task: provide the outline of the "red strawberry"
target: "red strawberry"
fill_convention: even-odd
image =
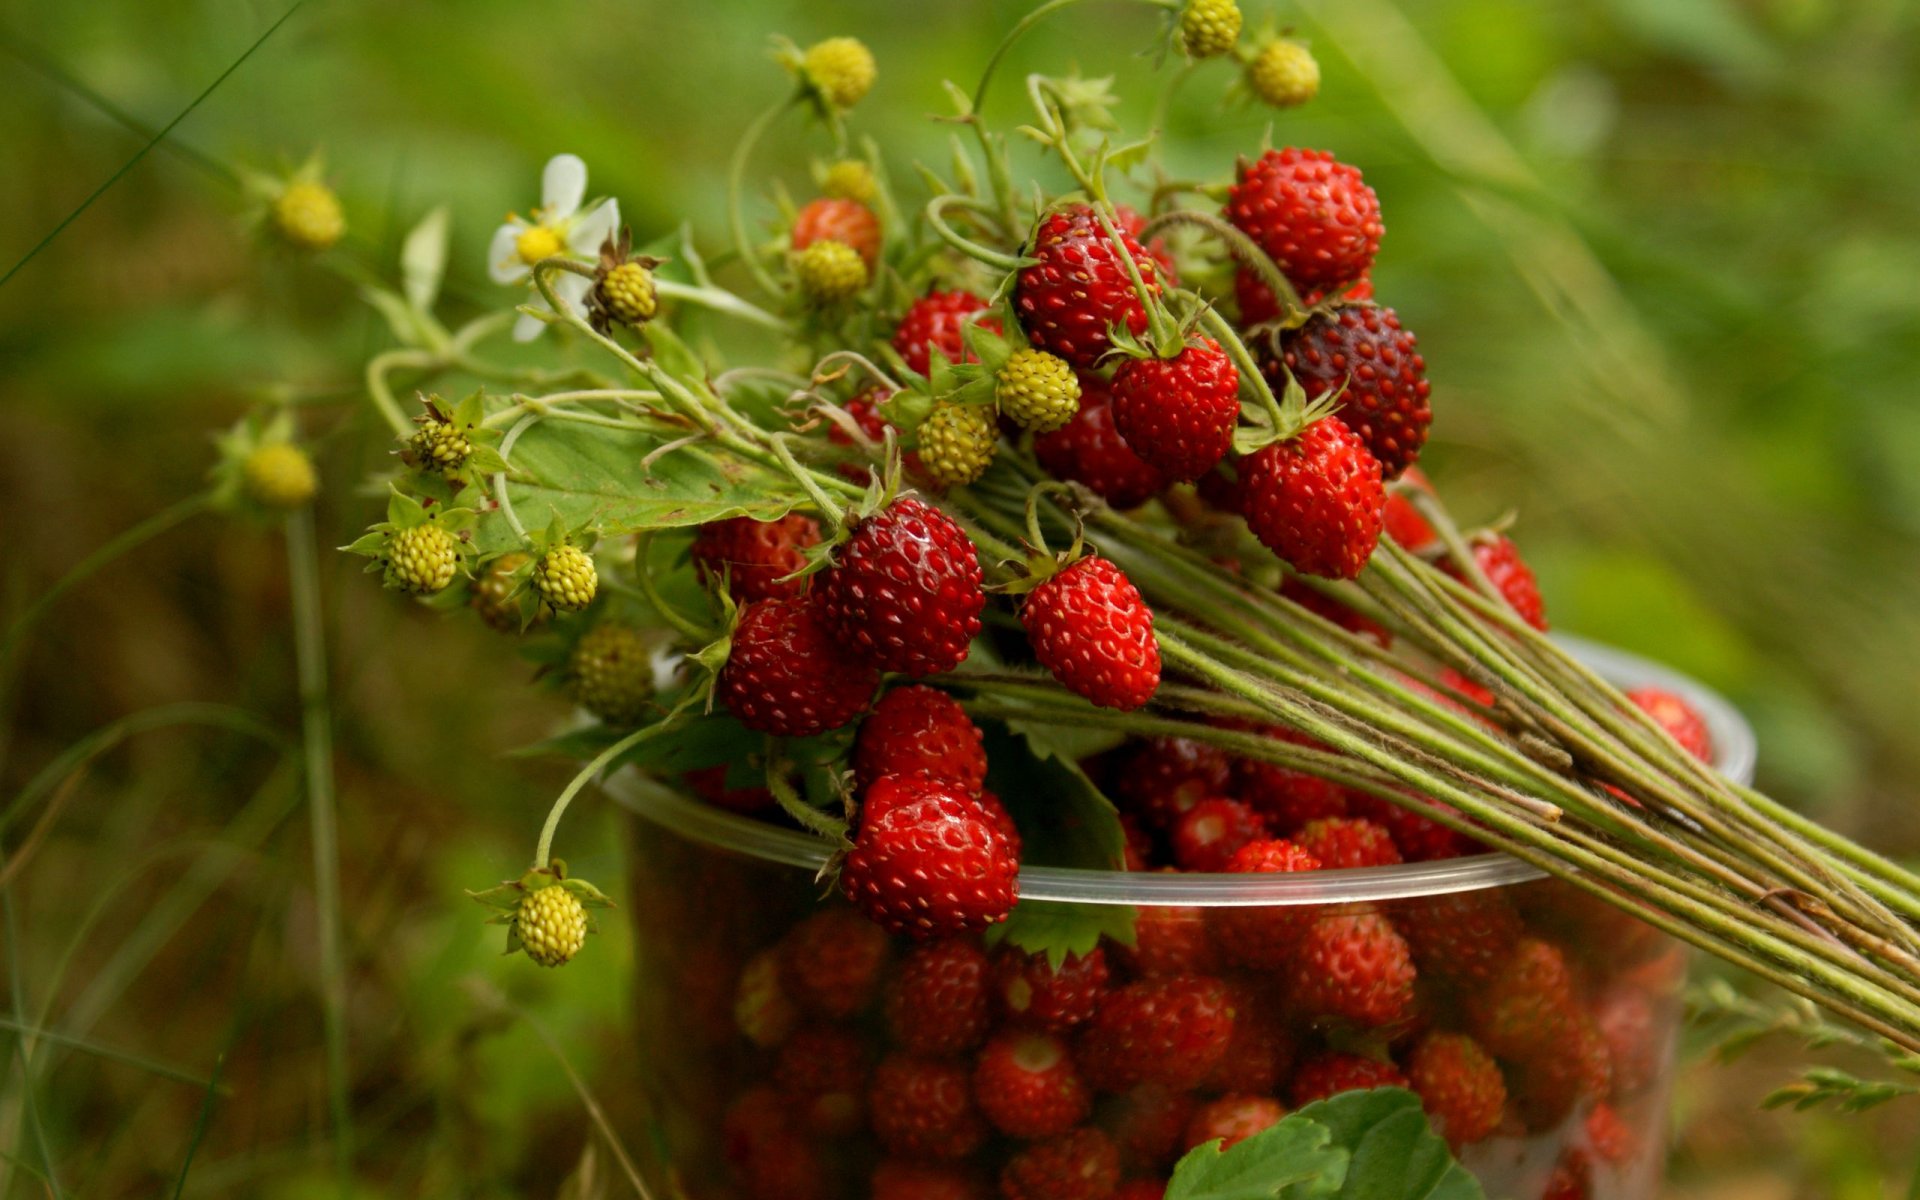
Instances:
[[[1235,759],[1232,765],[1232,795],[1256,808],[1278,835],[1289,836],[1310,820],[1346,815],[1348,807],[1347,792],[1338,785],[1312,775],[1252,759]],[[1258,730],[1273,739],[1311,747],[1318,745],[1310,737],[1276,726]]]
[[[937,350],[952,364],[975,359],[965,347],[963,331],[976,315],[988,310],[987,302],[965,290],[943,291],[933,290],[912,303],[891,336],[893,347],[913,370],[925,376],[930,368],[932,351]],[[984,317],[977,322],[984,328],[997,333],[1002,329],[1000,321],[992,317]]]
[[[1410,898],[1393,907],[1392,916],[1408,942],[1421,973],[1467,990],[1480,990],[1495,980],[1508,966],[1524,931],[1520,917],[1504,890],[1484,889],[1441,895]]]
[[[1176,1087],[1194,1087],[1214,1069],[1230,1044],[1235,1016],[1229,991],[1219,980],[1195,976],[1144,979],[1108,993],[1083,1036],[1079,1049],[1080,1066],[1090,1082],[1105,1090],[1120,1091],[1142,1083],[1160,1083]]]
[[[1033,449],[1042,467],[1056,478],[1084,484],[1116,509],[1128,509],[1142,504],[1168,486],[1166,477],[1132,450],[1118,431],[1108,383],[1096,375],[1080,374],[1081,402],[1075,415],[1063,428],[1034,436]]]
[[[889,950],[885,934],[847,909],[834,908],[810,916],[787,933],[780,946],[783,977],[789,997],[805,1011],[829,1019],[845,1019],[866,1010],[878,993]]]
[[[1541,1195],[1541,1200],[1591,1200],[1591,1166],[1583,1150],[1567,1149],[1556,1164],[1545,1188]]]
[[[1281,315],[1278,303],[1272,292],[1255,272],[1242,268],[1235,273],[1234,288],[1242,328],[1276,321]],[[1374,293],[1371,280],[1363,275],[1341,295],[1341,303],[1359,303],[1373,299]],[[1326,299],[1330,292],[1322,290],[1309,290],[1299,297],[1308,308]]]
[[[1478,1043],[1462,1033],[1428,1033],[1416,1043],[1407,1060],[1407,1073],[1413,1090],[1418,1093],[1436,1129],[1457,1150],[1468,1143],[1477,1142],[1493,1133],[1500,1123],[1506,1103],[1506,1086],[1498,1066]]]
[[[956,783],[976,795],[983,785],[987,767],[981,732],[951,695],[919,684],[889,689],[859,727],[852,756],[856,784],[863,790],[881,776],[921,772]]]
[[[997,794],[989,789],[981,788],[976,799],[988,820],[1006,838],[1011,852],[1017,861],[1022,857],[1022,838],[1014,819]]]
[[[1552,1051],[1572,1023],[1577,1004],[1574,975],[1559,947],[1528,936],[1516,942],[1497,973],[1481,987],[1464,995],[1470,1030],[1483,1045],[1502,1059],[1520,1060],[1540,1050]]]
[[[1101,1122],[1119,1148],[1123,1167],[1130,1172],[1154,1172],[1167,1170],[1184,1149],[1184,1133],[1196,1103],[1188,1092],[1157,1084],[1142,1084],[1115,1098],[1102,1108]]]
[[[805,566],[804,550],[820,542],[818,523],[802,514],[793,513],[766,523],[742,516],[702,525],[692,544],[691,558],[703,579],[715,584],[725,577],[730,596],[740,605],[766,599],[789,599],[806,592],[811,577],[791,580],[785,578]]]
[[[1180,818],[1173,830],[1171,843],[1174,861],[1183,871],[1213,873],[1224,871],[1235,854],[1245,845],[1268,838],[1270,833],[1265,821],[1252,806],[1224,797],[1211,797],[1200,801]]]
[[[1067,1045],[1055,1036],[1035,1031],[1008,1030],[994,1036],[980,1052],[974,1069],[973,1084],[976,1103],[989,1122],[1003,1133],[1023,1139],[1045,1138],[1064,1133],[1084,1121],[1091,1111],[1091,1094],[1080,1078]]]
[[[1405,493],[1418,490],[1432,496],[1434,488],[1418,466],[1410,467],[1400,476],[1398,488],[1389,491],[1385,511],[1385,533],[1410,552],[1418,553],[1440,540],[1438,534]]]
[[[1594,1106],[1585,1119],[1584,1126],[1589,1146],[1604,1161],[1614,1163],[1624,1162],[1633,1157],[1638,1141],[1632,1128],[1612,1105],[1602,1102]]]
[[[1353,813],[1387,829],[1403,860],[1410,862],[1432,861],[1482,852],[1484,848],[1467,836],[1424,815],[1379,797],[1354,792],[1348,800]]]
[[[1221,1143],[1219,1149],[1224,1150],[1279,1123],[1286,1115],[1286,1110],[1278,1101],[1266,1096],[1244,1095],[1227,1095],[1205,1104],[1195,1112],[1185,1132],[1186,1146],[1193,1148],[1218,1139]]]
[[[1129,206],[1122,204],[1115,204],[1113,218],[1116,229],[1138,241],[1144,233],[1148,222],[1145,217]],[[1162,238],[1156,236],[1151,242],[1143,243],[1162,273],[1162,281],[1170,286],[1177,286],[1177,273],[1174,261]]]
[[[1172,481],[1196,480],[1221,462],[1231,448],[1239,413],[1239,375],[1230,358],[1213,339],[1203,339],[1199,344],[1186,346],[1174,358],[1124,358],[1114,372],[1111,389],[1113,422],[1130,449]]]
[[[844,1026],[814,1025],[798,1030],[781,1045],[773,1074],[777,1084],[792,1106],[793,1117],[807,1130],[822,1137],[843,1137],[855,1132],[862,1126],[869,1059],[868,1045],[859,1034]]]
[[[881,411],[881,405],[895,394],[892,390],[874,385],[858,393],[846,402],[845,411],[863,435],[877,447],[883,444],[888,428],[893,428]],[[871,477],[871,471],[860,462],[847,462],[839,465],[841,474],[857,482],[866,483]],[[826,429],[829,442],[839,446],[853,446],[856,440],[840,424],[829,422]],[[921,468],[917,451],[903,450],[901,461],[909,476],[919,476]],[[894,428],[896,443],[902,434]]]
[[[966,939],[951,939],[923,945],[906,954],[884,993],[883,1012],[894,1041],[909,1053],[930,1056],[954,1055],[971,1050],[985,1038],[990,1022],[987,955]]]
[[[1607,1045],[1611,1062],[1614,1096],[1632,1097],[1652,1084],[1659,1076],[1666,1048],[1661,1032],[1663,1023],[1652,996],[1641,987],[1623,983],[1602,995],[1594,1006],[1594,1020]]]
[[[989,1200],[989,1188],[974,1176],[961,1168],[943,1164],[918,1162],[899,1159],[886,1159],[876,1166],[871,1177],[870,1200]]]
[[[1135,945],[1122,949],[1122,959],[1136,976],[1159,977],[1212,974],[1217,965],[1217,956],[1204,911],[1198,908],[1156,905],[1141,908],[1135,921]]]
[[[1385,1087],[1407,1087],[1407,1077],[1393,1064],[1338,1051],[1327,1051],[1301,1064],[1296,1070],[1289,1089],[1289,1099],[1295,1108],[1348,1091]]]
[[[1338,162],[1329,153],[1290,148],[1268,151],[1253,164],[1242,162],[1225,210],[1227,218],[1260,245],[1298,289],[1331,289],[1365,276],[1373,262],[1383,230],[1377,197],[1355,168]]]
[[[1235,1014],[1233,1037],[1223,1057],[1205,1082],[1206,1089],[1226,1094],[1265,1094],[1275,1092],[1291,1067],[1297,1047],[1281,999],[1245,983],[1230,984]]]
[[[1269,905],[1213,909],[1212,920],[1218,942],[1232,960],[1243,966],[1259,969],[1277,969],[1291,962],[1302,933],[1314,922],[1320,909],[1315,905]],[[1229,873],[1278,873],[1320,870],[1321,863],[1292,842],[1276,839],[1251,843],[1238,850],[1226,866]]]
[[[1029,953],[1009,943],[996,950],[992,958],[991,988],[996,1008],[1009,1022],[1057,1032],[1067,1030],[1088,1021],[1097,1011],[1107,986],[1109,970],[1104,951],[1098,945],[1084,955],[1069,954],[1055,970],[1044,953]]]
[[[1543,602],[1534,573],[1520,556],[1517,546],[1503,534],[1489,534],[1476,537],[1472,543],[1472,553],[1480,569],[1516,614],[1535,628],[1543,631],[1548,628]],[[1442,566],[1451,575],[1463,577],[1459,568],[1449,561]]]
[[[1126,810],[1137,815],[1154,830],[1169,833],[1180,817],[1206,796],[1221,794],[1228,786],[1231,764],[1227,754],[1216,746],[1184,738],[1154,737],[1142,740],[1128,752],[1112,783],[1112,791]]]
[[[1319,860],[1325,869],[1345,869],[1396,865],[1403,861],[1388,830],[1375,822],[1361,818],[1332,817],[1310,821],[1293,838],[1301,848]]]
[[[821,240],[837,241],[849,246],[859,253],[871,272],[880,251],[881,233],[878,217],[865,205],[851,199],[819,198],[809,202],[800,209],[792,226],[791,247],[795,252]]]
[[[752,814],[773,807],[776,802],[770,790],[762,786],[727,787],[730,765],[725,763],[683,772],[682,781],[693,794],[709,804],[734,812]]]
[[[1109,328],[1123,324],[1136,336],[1147,328],[1147,313],[1136,293],[1117,250],[1087,204],[1073,204],[1048,212],[1037,225],[1027,254],[1038,261],[1020,270],[1013,302],[1029,339],[1035,347],[1055,353],[1078,368],[1093,368],[1110,347]],[[1150,296],[1160,292],[1157,264],[1135,239],[1115,226],[1125,252],[1131,256]]]
[[[1061,684],[1098,706],[1130,711],[1148,703],[1159,684],[1161,663],[1151,615],[1139,592],[1121,570],[1107,559],[1089,557],[1080,559],[1040,584],[1026,597],[1019,614],[1035,656]]]
[[[729,1109],[722,1126],[727,1158],[750,1200],[824,1200],[829,1191],[826,1169],[814,1144],[784,1121],[787,1101],[770,1088],[747,1092]]]
[[[1605,1039],[1586,1011],[1576,1008],[1560,1017],[1550,1043],[1537,1046],[1511,1063],[1512,1088],[1519,1112],[1529,1129],[1543,1130],[1556,1126],[1578,1107],[1605,1098],[1611,1090],[1611,1065]]]
[[[973,1102],[967,1067],[956,1061],[897,1054],[884,1058],[874,1071],[867,1101],[874,1135],[886,1150],[905,1157],[951,1161],[967,1157],[984,1141],[990,1132]]]
[[[1294,1001],[1304,1013],[1346,1020],[1365,1026],[1385,1026],[1409,1016],[1413,1010],[1415,970],[1407,944],[1384,917],[1372,911],[1351,909],[1325,913],[1302,935],[1292,973]]]
[[[857,836],[842,865],[841,885],[848,898],[871,920],[894,933],[926,940],[979,929],[1005,919],[1016,899],[1018,863],[1006,839],[973,798],[954,785],[922,775],[883,777],[866,790],[863,800],[866,810]]]
[[[825,573],[818,591],[828,622],[847,649],[881,669],[921,676],[954,669],[966,658],[972,639],[979,633],[985,600],[977,551],[965,532],[942,512],[912,497],[901,497],[883,511],[859,523],[849,539],[838,549],[836,565]]]
[[[1136,1179],[1123,1183],[1113,1195],[1113,1200],[1164,1200],[1169,1180],[1160,1179]]]
[[[1704,718],[1682,696],[1654,687],[1644,687],[1627,692],[1627,698],[1649,715],[1689,753],[1704,762],[1711,762],[1713,758],[1711,736]]]
[[[1384,498],[1379,462],[1337,416],[1324,416],[1293,440],[1271,444],[1240,460],[1246,522],[1262,543],[1302,573],[1342,579],[1356,578],[1371,555],[1382,529]]]
[[[1289,371],[1311,400],[1336,391],[1340,392],[1338,415],[1380,461],[1384,478],[1395,478],[1414,462],[1426,440],[1431,419],[1430,386],[1414,335],[1403,328],[1394,309],[1359,303],[1317,314],[1298,329],[1280,335],[1281,358],[1265,362],[1262,368],[1273,387],[1284,388]]]
[[[843,654],[841,645],[829,631],[819,604],[812,597],[792,600],[764,600],[746,606],[734,631],[729,656],[718,677],[714,695],[742,725],[754,731],[787,737],[808,737],[846,725],[865,709],[880,679],[869,664]]]
[[[1081,1128],[1029,1146],[1008,1160],[1000,1176],[1001,1195],[1007,1200],[1110,1200],[1119,1185],[1120,1168],[1118,1150],[1107,1136],[1095,1128]]]

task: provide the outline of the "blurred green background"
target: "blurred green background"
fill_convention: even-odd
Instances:
[[[1320,101],[1295,114],[1220,105],[1232,72],[1200,70],[1172,109],[1167,156],[1176,173],[1217,180],[1264,137],[1330,149],[1364,169],[1387,214],[1377,291],[1422,338],[1438,413],[1427,465],[1464,517],[1513,513],[1558,625],[1658,656],[1732,695],[1760,728],[1762,785],[1831,823],[1905,856],[1920,840],[1907,785],[1920,771],[1920,154],[1920,38],[1911,4],[1809,0],[1313,0],[1248,7],[1309,39],[1327,76]],[[455,213],[454,301],[499,302],[481,268],[485,241],[503,214],[535,202],[540,164],[562,149],[581,154],[644,241],[685,220],[719,244],[725,155],[739,128],[785,88],[767,37],[858,33],[878,52],[881,82],[855,117],[895,158],[944,160],[940,80],[970,81],[1026,0],[383,4],[314,0],[0,292],[0,587],[9,621],[96,545],[201,486],[210,435],[271,389],[292,387],[323,439],[322,545],[345,543],[375,512],[359,483],[389,448],[359,393],[358,364],[385,344],[385,329],[337,276],[263,249],[241,228],[239,195],[204,160],[271,168],[323,148],[362,257],[391,263],[400,233],[435,203]],[[53,1161],[61,1195],[146,1195],[172,1188],[191,1150],[185,1195],[307,1196],[332,1189],[309,835],[294,747],[299,727],[285,550],[279,534],[204,516],[152,542],[63,599],[1,680],[0,786],[35,799],[0,840],[7,1022],[54,1030],[84,1046],[1,1033],[0,1162],[8,1196],[53,1194],[39,1167]],[[561,1052],[620,1124],[636,1118],[622,1071],[640,1053],[622,1030],[629,957],[618,926],[565,973],[505,959],[458,891],[513,874],[564,770],[501,760],[563,715],[498,641],[385,598],[339,555],[321,563],[338,735],[354,1158],[366,1194],[549,1196],[593,1135]],[[152,129],[176,116],[285,10],[247,0],[0,0],[0,266],[11,266],[145,142],[99,102]],[[1759,1068],[1690,1067],[1679,1104],[1673,1195],[1879,1197],[1911,1170],[1905,1121],[1756,1115],[1752,1098],[1786,1073],[1778,1059]],[[1013,68],[1114,73],[1136,128],[1159,90],[1141,56],[1157,18],[1141,5],[1097,3],[1053,19],[1014,54]],[[620,876],[619,829],[601,814],[568,827],[575,868],[611,886]],[[822,140],[784,136],[759,161],[799,192]],[[989,119],[1019,116],[1004,86]],[[135,713],[154,728],[111,736]]]

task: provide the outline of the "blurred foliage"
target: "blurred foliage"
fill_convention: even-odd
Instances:
[[[1201,71],[1170,110],[1170,166],[1215,179],[1266,137],[1334,149],[1380,190],[1389,228],[1376,283],[1423,340],[1439,414],[1428,464],[1461,512],[1492,520],[1512,510],[1560,625],[1663,658],[1732,694],[1761,728],[1763,786],[1894,852],[1920,846],[1908,788],[1920,765],[1920,404],[1919,208],[1920,38],[1913,7],[1888,0],[1423,0],[1291,0],[1270,11],[1310,39],[1326,70],[1322,99],[1297,114],[1219,107],[1226,73]],[[973,75],[1026,0],[871,0],[398,4],[313,2],[0,293],[0,507],[8,537],[0,588],[10,618],[97,544],[199,487],[215,430],[269,391],[298,398],[325,431],[322,542],[345,543],[376,510],[357,484],[389,448],[360,398],[357,365],[386,335],[345,284],[250,242],[219,164],[290,165],[318,145],[347,203],[356,252],[387,263],[412,220],[450,199],[456,250],[449,294],[492,303],[480,256],[502,213],[528,204],[546,156],[577,151],[644,241],[686,220],[718,240],[725,146],[785,85],[766,57],[767,34],[860,33],[878,52],[882,75],[857,124],[887,146],[942,158],[939,80]],[[563,974],[505,961],[458,891],[514,874],[559,773],[500,760],[562,716],[495,641],[390,601],[333,555],[322,560],[337,718],[357,1153],[368,1186],[403,1194],[548,1195],[592,1135],[547,1046],[493,992],[538,1015],[626,1129],[640,1127],[621,1018],[631,957],[618,929]],[[133,736],[83,770],[44,840],[9,885],[4,966],[12,1016],[203,1077],[226,1063],[185,1193],[295,1196],[331,1192],[306,822],[292,754],[224,729],[172,727]],[[158,704],[197,699],[234,705],[293,739],[299,722],[280,537],[200,517],[67,596],[0,689],[12,707],[0,744],[6,797],[90,730]],[[0,0],[0,263],[10,266],[146,140],[75,90],[78,83],[148,128],[169,121],[285,9],[252,0]],[[12,1038],[0,1119],[12,1195],[41,1194],[29,1166],[50,1155],[68,1195],[148,1194],[170,1185],[190,1147],[203,1093],[119,1059],[33,1042],[29,1089]],[[1912,1127],[1750,1113],[1752,1097],[1780,1082],[1714,1066],[1684,1080],[1679,1176],[1703,1196],[1729,1170],[1733,1195],[1880,1195],[1881,1163]],[[1107,3],[1045,24],[1011,65],[1119,73],[1127,122],[1143,124],[1159,86],[1136,56],[1155,20],[1141,7]],[[573,866],[616,890],[619,832],[570,826]],[[762,161],[798,192],[817,139],[777,138]],[[989,116],[1018,114],[1005,80]]]

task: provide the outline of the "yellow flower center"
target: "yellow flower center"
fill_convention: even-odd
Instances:
[[[524,264],[531,265],[564,252],[565,247],[560,235],[555,229],[545,225],[533,225],[524,230],[518,237],[515,244],[517,255]]]

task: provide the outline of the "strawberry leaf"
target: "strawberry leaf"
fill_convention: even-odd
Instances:
[[[1045,865],[1116,869],[1124,863],[1125,837],[1114,805],[1074,762],[1048,741],[1037,740],[996,721],[981,722],[990,766],[987,784],[1006,802],[1024,838],[1024,861]]]
[[[1057,972],[1068,956],[1084,956],[1098,946],[1103,937],[1129,947],[1135,943],[1134,923],[1138,912],[1133,906],[1027,901],[1021,901],[1005,922],[987,929],[984,939],[990,948],[1007,942],[1031,954],[1044,954],[1051,968]]]

